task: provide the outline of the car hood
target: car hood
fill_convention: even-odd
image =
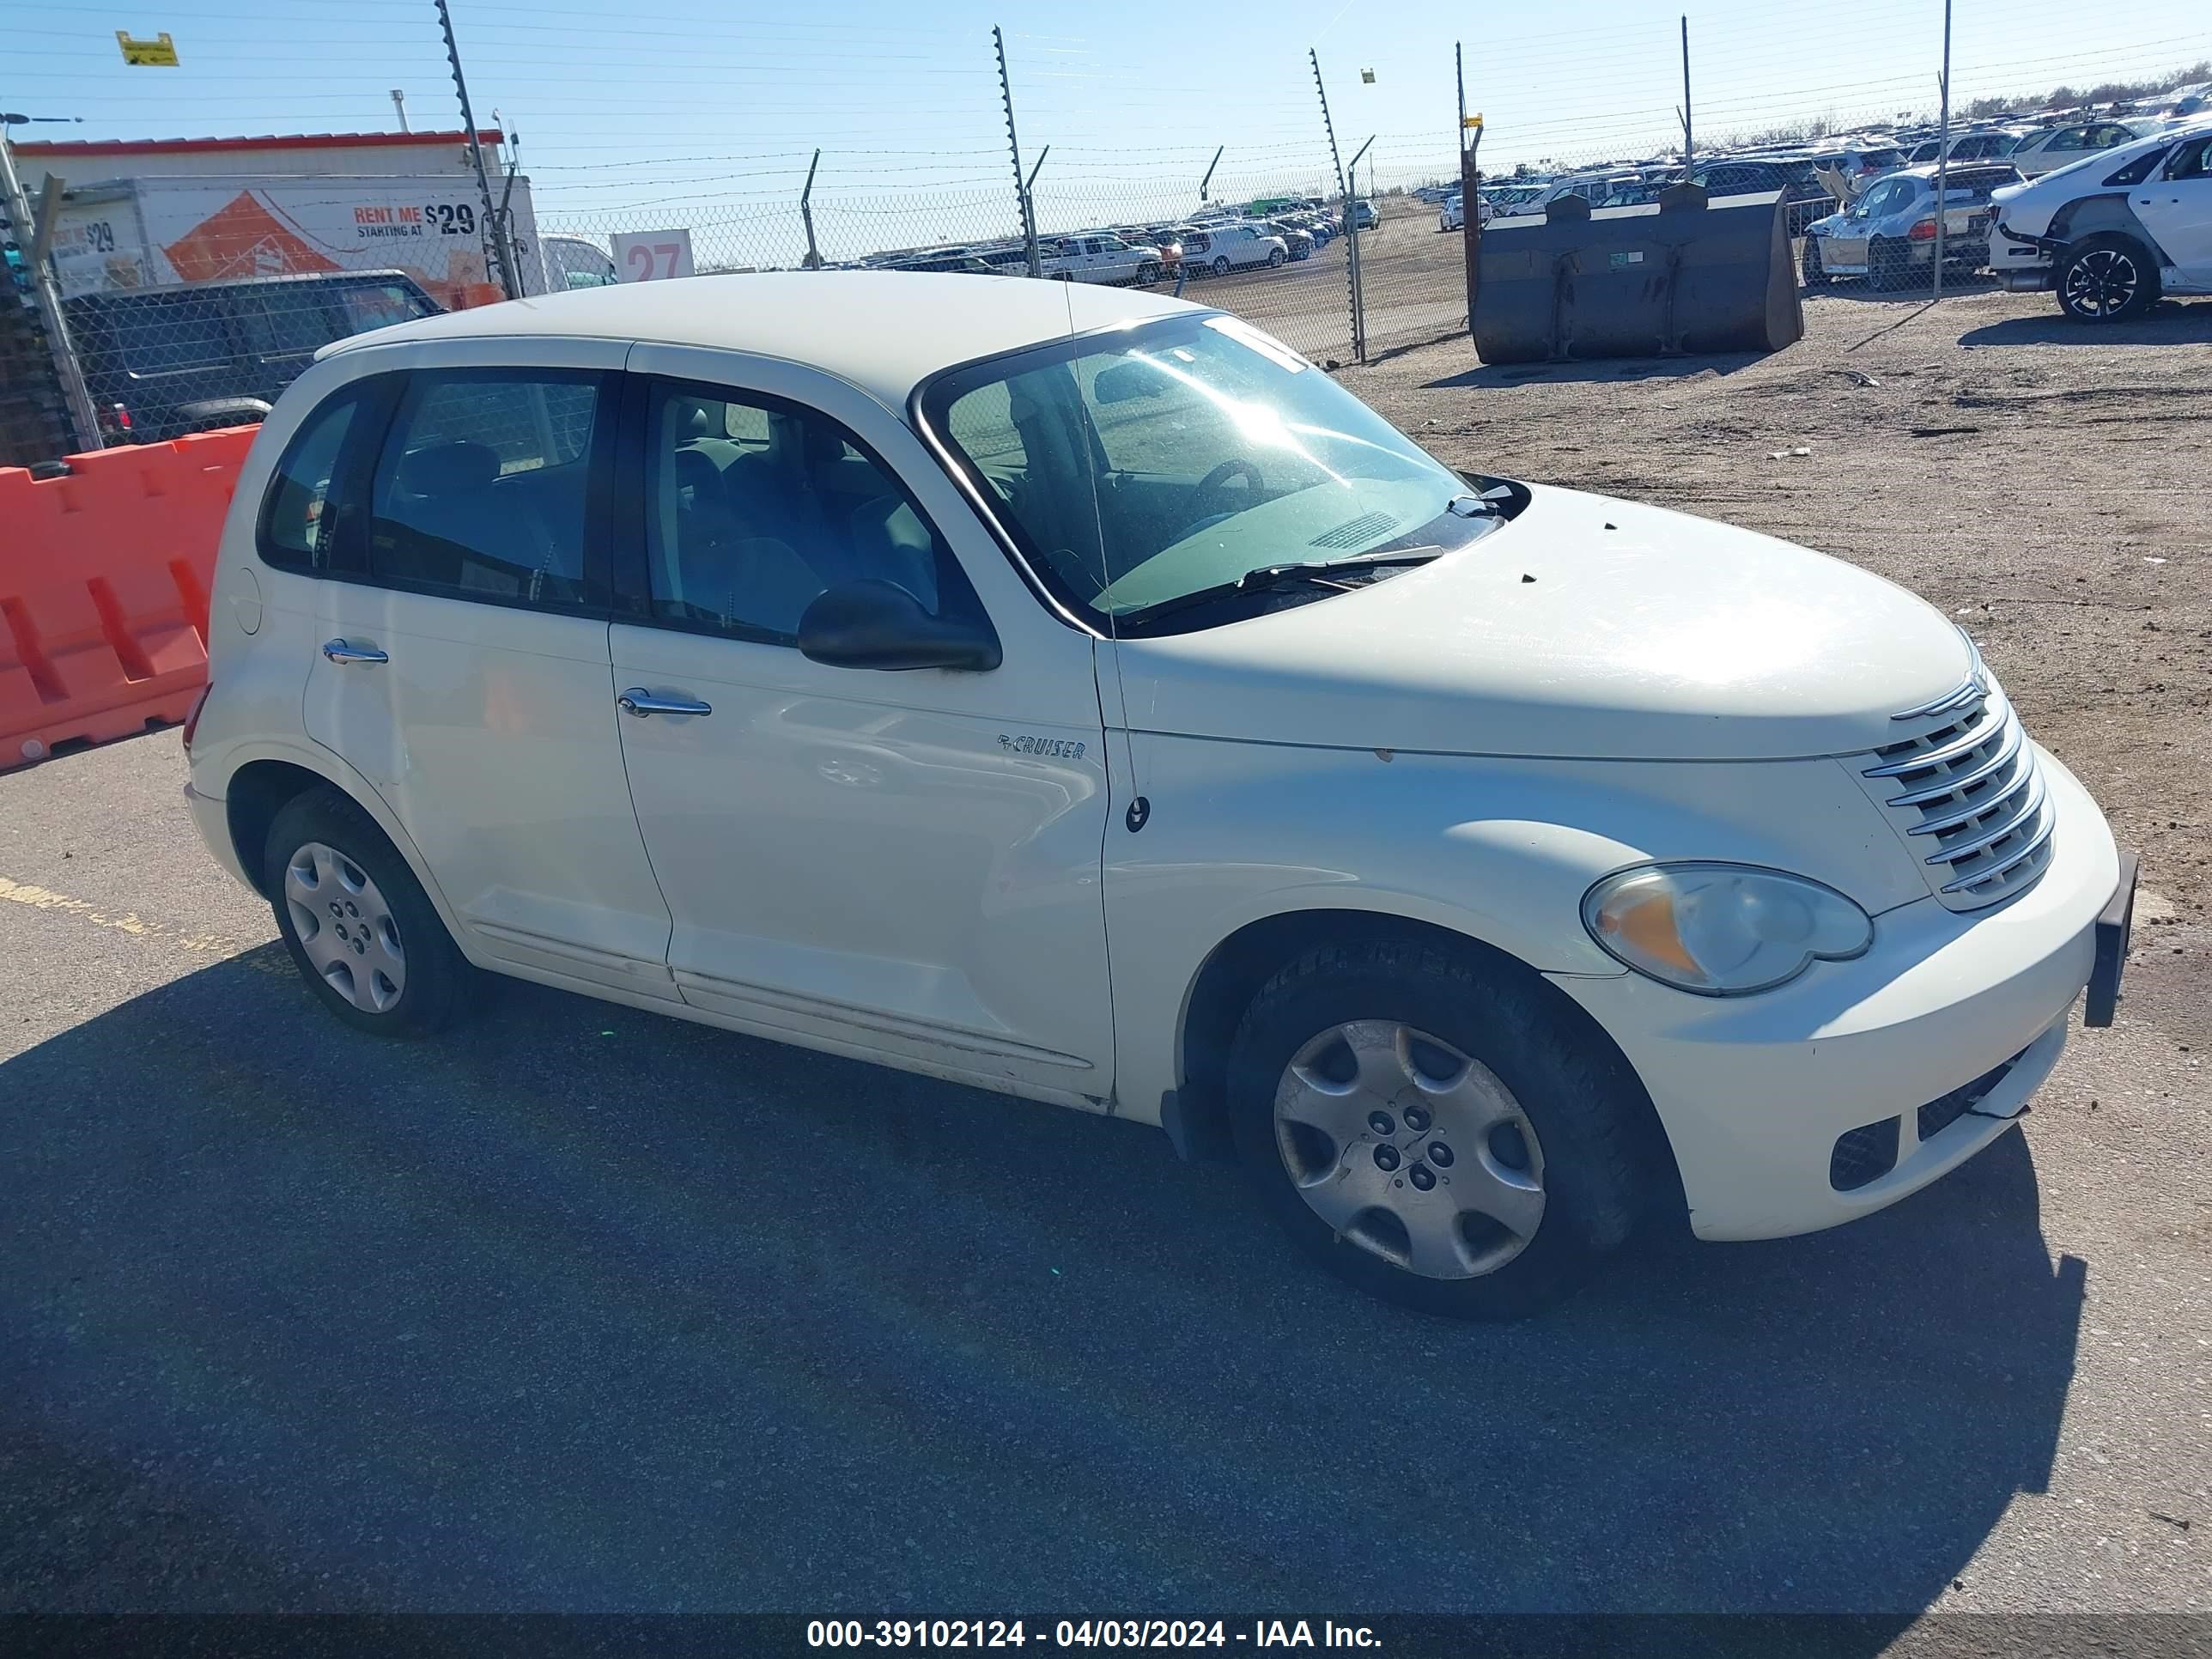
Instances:
[[[1347,592],[1188,635],[1121,640],[1116,648],[1125,719],[1134,730],[1238,741],[1446,753],[1593,758],[1748,760],[1848,754],[1896,740],[1893,716],[1955,690],[1970,674],[1970,650],[1960,631],[1923,599],[1858,568],[1765,535],[1676,513],[1565,489],[1539,487],[1515,520],[1430,563]]]

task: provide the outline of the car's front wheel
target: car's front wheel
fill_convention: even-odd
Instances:
[[[1314,949],[1273,976],[1249,1005],[1231,1049],[1228,1095],[1241,1157],[1275,1216],[1306,1252],[1361,1289],[1391,1301],[1455,1317],[1520,1317],[1558,1299],[1631,1231],[1651,1177],[1638,1151],[1638,1086],[1626,1067],[1548,1005],[1542,988],[1507,971],[1486,972],[1430,945],[1383,943]]]
[[[300,795],[279,811],[270,828],[264,854],[264,880],[285,946],[309,987],[335,1015],[359,1030],[399,1036],[424,1036],[447,1025],[459,1011],[471,970],[404,858],[368,815],[343,793],[327,786]]]
[[[1231,268],[1230,259],[1224,255],[1216,257],[1211,268],[1217,276],[1226,276],[1230,272]]]
[[[1158,283],[1162,279],[1162,268],[1158,263],[1146,262],[1140,265],[1137,278],[1138,285],[1149,288]]]
[[[1271,269],[1279,268],[1285,263],[1286,255],[1281,249],[1272,249],[1268,254],[1267,264]]]
[[[1822,256],[1820,238],[1808,235],[1805,240],[1802,264],[1804,286],[1808,289],[1830,287],[1833,280],[1826,270]]]
[[[2158,300],[2160,289],[2156,263],[2135,240],[2117,234],[2091,237],[2069,251],[2057,269],[2054,285],[2062,310],[2075,321],[2111,322],[2141,313]]]

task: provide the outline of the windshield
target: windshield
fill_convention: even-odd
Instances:
[[[924,414],[1058,597],[1103,629],[1143,627],[1147,611],[1175,609],[1179,629],[1225,618],[1174,603],[1270,565],[1346,559],[1402,549],[1450,550],[1491,527],[1481,508],[1469,518],[1470,488],[1322,372],[1265,334],[1231,316],[1190,314],[1056,343],[951,372],[923,394]],[[1303,602],[1338,590],[1319,589],[1294,597]]]

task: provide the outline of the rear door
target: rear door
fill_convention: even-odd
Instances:
[[[305,697],[307,732],[367,777],[407,830],[459,921],[472,957],[673,1001],[665,956],[671,924],[647,861],[623,775],[608,649],[608,525],[615,403],[623,344],[586,340],[490,340],[446,347],[428,367],[392,378],[374,463],[356,474],[359,524],[320,594],[320,643]]]

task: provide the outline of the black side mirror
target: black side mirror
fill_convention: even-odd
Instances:
[[[927,669],[987,672],[1000,666],[1003,652],[994,631],[980,618],[932,617],[907,589],[888,581],[871,579],[839,586],[817,595],[799,619],[797,645],[805,658],[830,665],[889,671]]]
[[[1128,362],[1108,367],[1098,374],[1093,385],[1093,400],[1102,404],[1116,403],[1156,394],[1160,389],[1158,372],[1142,362]]]

